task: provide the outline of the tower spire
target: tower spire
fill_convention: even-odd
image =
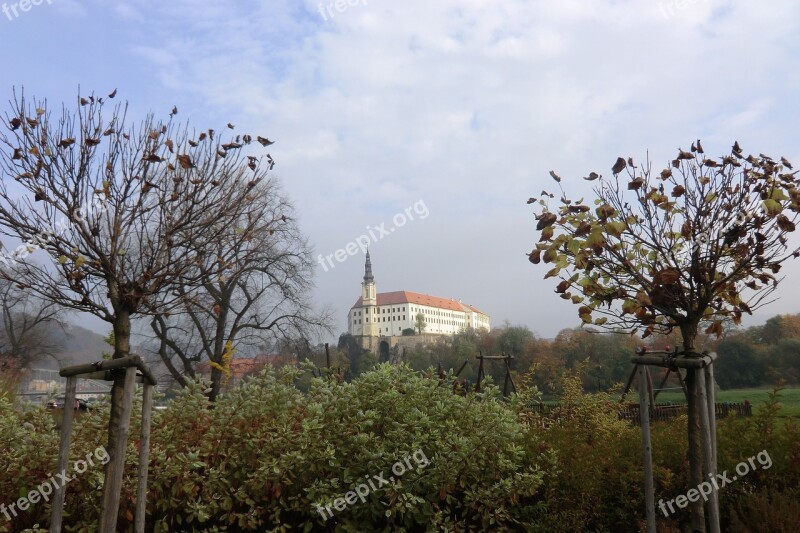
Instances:
[[[364,283],[374,283],[374,277],[373,277],[371,261],[369,252],[367,249],[366,256],[365,270]]]

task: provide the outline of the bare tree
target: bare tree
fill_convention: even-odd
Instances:
[[[308,246],[297,225],[292,205],[282,196],[276,181],[271,180],[256,184],[244,184],[250,191],[247,200],[218,219],[221,237],[196,251],[203,284],[191,287],[177,283],[169,289],[181,301],[174,313],[159,313],[152,318],[151,327],[158,342],[158,352],[178,382],[186,384],[185,374],[194,378],[197,363],[204,360],[210,362],[212,387],[209,399],[216,400],[225,376],[230,372],[229,361],[234,351],[245,347],[256,348],[270,338],[309,337],[320,331],[330,331],[328,312],[315,312],[309,302],[313,265]]]
[[[2,330],[0,330],[0,355],[15,362],[15,367],[22,369],[29,369],[33,363],[44,358],[51,357],[55,359],[59,349],[54,332],[55,328],[64,331],[66,327],[64,310],[57,305],[29,294],[21,290],[8,281],[0,278],[0,313],[2,313]]]
[[[681,150],[668,167],[654,173],[649,161],[637,167],[631,159],[618,158],[612,169],[613,179],[604,178],[593,171],[585,179],[599,183],[594,192],[596,208],[565,197],[558,174],[550,172],[561,190],[560,206],[550,210],[551,195],[543,190],[541,198],[528,200],[541,206],[537,215],[540,238],[529,258],[532,263],[549,263],[553,266],[544,278],[561,277],[555,292],[579,306],[578,315],[584,323],[633,333],[642,330],[643,336],[680,330],[686,356],[695,356],[701,323],[706,326],[705,333],[721,336],[725,320],[739,324],[743,315],[767,303],[781,280],[776,275],[786,261],[799,256],[800,251],[788,249],[788,235],[795,230],[800,213],[800,191],[797,186],[797,173],[784,157],[777,160],[763,154],[747,156],[736,142],[730,154],[714,159],[706,157],[699,140],[687,151]],[[690,479],[693,486],[703,481],[699,399],[695,386],[697,370],[687,370]],[[705,531],[703,502],[692,503],[693,529]]]
[[[216,242],[222,233],[214,221],[229,207],[228,201],[244,202],[249,191],[236,189],[246,173],[254,183],[261,180],[273,163],[267,154],[267,166],[253,155],[246,161],[241,149],[253,140],[248,134],[223,141],[212,129],[196,135],[175,120],[176,108],[165,121],[150,115],[134,126],[126,123],[127,106],[120,104],[107,109],[117,90],[104,98],[79,96],[75,110],[63,105],[60,111],[51,111],[46,100],[30,102],[15,90],[0,138],[0,173],[0,234],[24,241],[11,255],[4,255],[0,276],[43,299],[69,309],[91,313],[113,325],[115,359],[127,356],[130,350],[131,316],[149,312],[156,296],[174,284],[196,285],[202,283],[204,272],[196,267],[196,251],[206,242]],[[119,374],[113,385],[108,450],[113,456],[118,438],[123,379]],[[41,263],[24,259],[39,248],[53,260]],[[256,140],[265,146],[272,142],[258,136]],[[170,304],[160,297],[160,306]]]

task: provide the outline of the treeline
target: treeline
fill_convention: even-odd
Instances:
[[[553,339],[541,338],[526,327],[506,324],[489,332],[470,330],[440,340],[436,343],[403,348],[402,355],[393,350],[392,356],[399,356],[414,369],[423,371],[431,368],[456,371],[466,364],[459,376],[474,383],[478,374],[478,355],[508,354],[514,357],[512,368],[516,379],[520,379],[523,374],[546,395],[558,394],[564,374],[583,366],[584,390],[589,391],[608,391],[614,384],[627,381],[632,369],[630,358],[637,348],[643,346],[655,350],[680,348],[679,332],[664,337],[655,335],[645,340],[625,334],[603,333],[584,328],[564,329]],[[761,325],[747,328],[727,329],[721,338],[701,333],[697,346],[719,353],[716,369],[717,383],[724,389],[772,385],[782,378],[790,385],[800,384],[800,314],[774,316]],[[345,334],[339,338],[338,350],[334,354],[334,362],[346,378],[353,378],[378,364],[378,357],[361,349],[355,337]],[[503,363],[486,363],[484,371],[497,383],[502,383],[505,371]],[[320,363],[325,362],[318,353],[314,358]]]

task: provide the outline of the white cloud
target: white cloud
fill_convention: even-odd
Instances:
[[[540,280],[545,271],[528,264],[524,254],[534,243],[534,224],[524,200],[551,185],[547,172],[555,167],[574,188],[586,186],[573,180],[593,170],[606,174],[618,154],[644,159],[647,149],[658,164],[669,159],[677,148],[701,136],[708,152],[724,152],[735,138],[753,150],[800,157],[793,139],[799,112],[795,103],[800,86],[798,28],[800,5],[790,0],[764,3],[714,0],[643,2],[631,0],[578,1],[370,0],[323,19],[317,1],[276,0],[232,2],[146,0],[132,7],[116,2],[112,13],[125,26],[119,35],[120,67],[147,73],[141,87],[125,93],[134,102],[139,94],[186,102],[195,124],[235,122],[238,130],[250,130],[277,141],[270,149],[287,191],[299,207],[305,228],[320,253],[328,253],[352,240],[362,228],[422,198],[432,215],[377,245],[373,256],[379,288],[420,290],[468,299],[493,314],[496,324],[506,318],[549,335],[576,323],[575,310],[553,295],[551,282]],[[331,272],[319,272],[317,300],[340,307],[342,330],[346,310],[359,294],[361,260],[354,258]],[[106,2],[98,2],[91,14],[100,18]]]

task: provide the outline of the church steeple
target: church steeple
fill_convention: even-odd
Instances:
[[[374,283],[374,277],[373,277],[371,261],[369,251],[367,251],[366,254],[365,272],[364,281],[366,283]]]

